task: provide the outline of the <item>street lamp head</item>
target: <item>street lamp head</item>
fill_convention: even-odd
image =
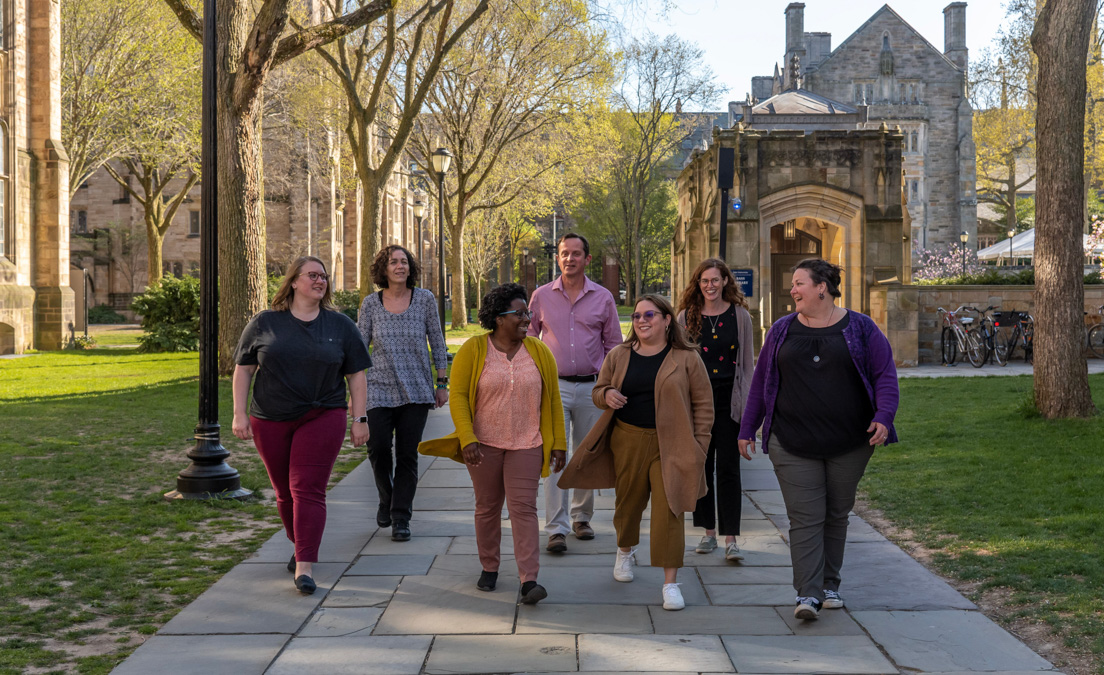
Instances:
[[[959,238],[961,243],[964,244],[968,243],[969,236],[967,232],[963,230],[960,234]]]
[[[1010,228],[1007,232],[1007,234],[1010,239],[1014,237],[1015,235],[1015,229]]]
[[[529,249],[526,247],[522,249],[523,256],[526,256],[526,258],[529,254]]]
[[[413,207],[413,213],[415,217],[421,219],[424,215],[426,210],[426,206],[425,202],[420,199],[415,201]]]
[[[439,147],[436,151],[431,154],[431,159],[434,170],[440,177],[448,172],[450,168],[453,156],[450,151],[443,147]]]

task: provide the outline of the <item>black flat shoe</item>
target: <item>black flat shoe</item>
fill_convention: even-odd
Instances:
[[[411,532],[407,521],[395,520],[392,526],[392,531],[391,540],[398,542],[403,542],[408,541],[411,537]]]
[[[390,515],[390,507],[381,504],[377,510],[376,522],[379,527],[389,527],[393,524]]]
[[[547,592],[545,588],[534,581],[528,581],[523,584],[521,588],[521,596],[520,603],[525,604],[532,605],[547,597]]]
[[[287,570],[292,573],[294,573],[296,568],[296,558],[294,553],[293,553],[289,562],[287,565]]]
[[[479,579],[477,583],[477,588],[480,590],[489,592],[495,590],[498,574],[498,572],[494,572],[482,571]]]
[[[315,581],[309,575],[301,575],[296,577],[294,581],[295,585],[299,592],[305,595],[309,595],[314,593],[317,587]]]

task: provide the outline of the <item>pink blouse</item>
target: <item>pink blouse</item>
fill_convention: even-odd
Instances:
[[[475,434],[481,444],[508,450],[528,449],[543,445],[540,430],[540,409],[543,384],[539,370],[524,345],[520,347],[511,361],[491,343],[488,336],[487,356],[478,384],[473,410],[473,425]]]

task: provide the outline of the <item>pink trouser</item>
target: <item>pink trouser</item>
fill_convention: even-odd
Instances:
[[[326,523],[326,490],[332,469],[341,448],[346,428],[346,409],[314,409],[297,419],[288,421],[272,421],[250,417],[255,444],[265,466],[277,498],[277,508],[288,537],[295,545],[295,555],[298,562],[317,562],[319,546]]]
[[[474,486],[476,507],[475,516],[476,542],[483,571],[494,572],[499,571],[501,536],[501,510],[505,500],[508,507],[514,540],[514,552],[521,582],[535,581],[539,570],[539,527],[536,502],[543,461],[543,447],[520,450],[505,450],[480,444],[483,457],[479,466],[467,465]]]

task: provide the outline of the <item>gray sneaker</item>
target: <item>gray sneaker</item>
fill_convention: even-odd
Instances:
[[[726,560],[735,562],[742,561],[744,557],[741,552],[738,545],[734,542],[733,542],[726,545],[725,552],[725,556]]]
[[[711,536],[705,535],[701,540],[695,549],[695,552],[701,554],[709,554],[717,548],[717,540],[715,536]]]

